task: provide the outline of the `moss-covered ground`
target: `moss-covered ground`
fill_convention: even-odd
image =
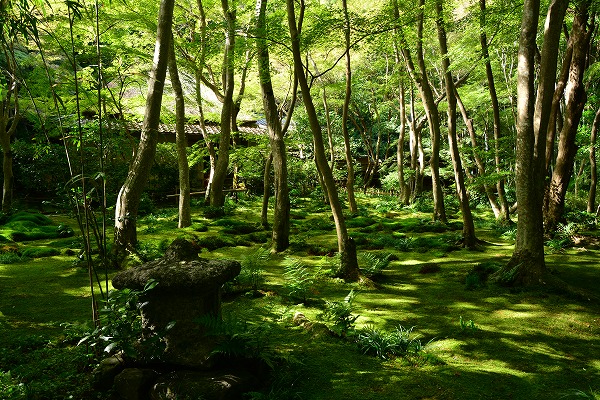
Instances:
[[[489,215],[476,211],[478,237],[484,241],[477,251],[461,250],[456,244],[461,232],[458,217],[446,225],[430,222],[430,214],[395,206],[393,199],[361,197],[359,214],[348,218],[348,226],[361,254],[389,255],[390,262],[379,275],[360,283],[347,283],[331,277],[331,268],[335,263],[336,237],[327,206],[314,200],[296,200],[292,214],[291,249],[261,262],[254,282],[260,296],[253,291],[250,277],[228,288],[224,303],[224,315],[261,327],[261,348],[279,359],[271,387],[253,398],[290,399],[519,399],[600,398],[600,306],[596,301],[543,289],[523,291],[501,287],[485,280],[485,274],[508,260],[512,251],[510,229],[496,226]],[[85,346],[75,346],[89,326],[91,302],[87,268],[78,259],[80,243],[76,236],[62,238],[45,233],[38,239],[13,233],[26,228],[4,223],[0,228],[1,243],[0,264],[0,399],[72,399],[104,398],[89,389],[89,374],[96,359]],[[258,248],[266,246],[270,235],[259,227],[259,199],[244,199],[227,207],[225,216],[219,219],[205,218],[202,208],[194,208],[194,225],[181,231],[176,229],[176,210],[167,208],[138,220],[141,258],[156,257],[175,236],[193,238],[203,247],[201,257],[238,259],[246,264]],[[352,313],[357,316],[354,328],[357,332],[368,326],[390,332],[400,325],[413,331],[425,348],[417,355],[380,358],[364,354],[352,339],[314,333],[292,323],[292,316],[299,311],[312,321],[318,320],[327,302],[340,301],[352,290],[356,291]],[[565,282],[594,294],[600,285],[599,248],[594,246],[595,239],[560,250],[550,246],[546,259],[549,268]],[[311,278],[302,297],[290,295],[290,279],[283,273],[291,258],[301,261]],[[39,223],[76,227],[74,219],[56,214]]]

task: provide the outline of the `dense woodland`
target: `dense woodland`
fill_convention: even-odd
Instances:
[[[248,398],[359,399],[357,392],[368,390],[385,398],[598,398],[600,365],[598,305],[596,137],[600,122],[600,46],[595,21],[600,5],[596,0],[455,1],[247,0],[46,2],[6,0],[0,10],[0,143],[3,151],[0,244],[0,330],[9,337],[0,360],[0,398],[102,398],[83,383],[104,352],[128,351],[139,320],[131,293],[111,296],[110,277],[117,271],[160,257],[171,240],[183,236],[200,246],[202,257],[239,259],[243,273],[226,288],[225,310],[251,324],[239,332],[249,353],[267,359],[276,373],[263,391]],[[295,324],[294,311],[324,322],[328,335],[313,335]],[[60,384],[35,372],[71,362],[74,366]],[[57,309],[39,320],[22,317],[44,312],[49,303],[72,311],[67,321]],[[325,363],[345,368],[361,352],[365,357],[339,378]],[[74,299],[61,298],[56,276],[64,276]],[[25,354],[43,354],[52,366],[41,366]],[[532,355],[531,366],[517,360],[526,347]],[[399,306],[398,302],[424,305],[421,312]],[[470,379],[488,388],[480,392],[466,382]],[[544,331],[536,331],[542,321],[554,320]],[[266,331],[272,343],[256,343]],[[503,351],[508,358],[487,362]],[[28,303],[37,290],[40,303]],[[411,326],[424,332],[418,341]],[[424,375],[432,382],[416,384]],[[364,371],[370,378],[353,379]]]

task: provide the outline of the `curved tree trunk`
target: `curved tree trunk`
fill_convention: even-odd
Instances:
[[[177,65],[173,38],[172,37],[168,66],[170,77],[175,96],[176,114],[176,144],[179,178],[179,193],[178,216],[178,228],[184,228],[191,225],[190,192],[189,165],[187,157],[187,136],[185,130],[185,104],[183,91],[180,80]]]
[[[225,45],[222,76],[223,74],[223,103],[221,111],[220,131],[218,154],[212,183],[212,187],[209,196],[209,204],[214,207],[222,207],[225,201],[224,188],[224,184],[229,165],[229,151],[231,138],[232,124],[232,116],[234,112],[233,93],[234,89],[235,53],[235,36],[236,14],[235,9],[230,9],[229,0],[221,0],[221,4],[226,24]]]
[[[257,42],[258,66],[263,105],[271,148],[275,179],[275,205],[272,235],[272,250],[277,253],[289,248],[290,214],[290,205],[287,175],[287,156],[283,132],[276,103],[271,80],[269,55],[266,40],[266,12],[267,0],[257,0],[256,6],[257,14],[257,31],[263,33]]]
[[[404,171],[404,153],[406,129],[406,113],[405,94],[404,81],[401,77],[399,87],[399,108],[400,114],[399,116],[400,120],[399,135],[397,145],[397,158],[396,156],[400,195],[400,202],[404,205],[408,205],[410,200],[410,189],[408,184],[406,183]],[[399,59],[397,61],[399,64]]]
[[[596,112],[592,128],[590,138],[590,148],[589,155],[591,175],[590,178],[590,187],[587,205],[587,213],[594,213],[596,210],[595,205],[597,182],[597,177],[596,154],[595,148],[598,130],[600,126],[600,107]]]
[[[468,115],[465,107],[458,93],[455,88],[456,99],[464,122],[470,137],[471,144],[473,149],[473,157],[478,170],[479,175],[483,177],[486,174],[485,165],[479,155],[474,125],[473,126],[473,121]],[[496,219],[498,220],[504,219],[502,210],[498,203],[496,195],[493,191],[493,188],[489,184],[484,182],[482,185]]]
[[[328,194],[338,240],[338,250],[341,258],[340,269],[337,274],[341,278],[352,281],[358,280],[360,276],[356,252],[356,247],[353,241],[348,235],[341,205],[339,199],[332,172],[328,165],[325,153],[321,127],[310,92],[309,86],[303,71],[303,67],[300,50],[300,40],[297,28],[294,5],[294,0],[286,0],[288,23],[290,33],[295,73],[298,80],[314,141],[315,147],[315,158],[319,169],[323,175],[324,189]]]
[[[162,99],[170,48],[172,21],[174,4],[174,0],[161,0],[160,10],[158,18],[157,37],[153,65],[148,85],[148,92],[141,136],[136,155],[131,164],[125,181],[118,194],[115,211],[115,226],[114,251],[118,261],[123,256],[126,250],[132,250],[135,246],[137,241],[136,222],[138,212],[139,202],[149,176],[150,170],[154,160],[158,138],[158,129]]]
[[[501,141],[501,127],[500,110],[491,63],[489,55],[487,36],[485,31],[486,19],[486,5],[485,0],[480,0],[480,8],[481,12],[480,21],[480,26],[481,30],[480,37],[482,52],[486,68],[486,74],[492,107],[493,115],[494,149],[494,156],[496,172],[499,176],[502,172],[500,143]],[[510,208],[506,197],[505,186],[505,178],[499,178],[496,185],[497,197],[496,206],[492,205],[496,218],[507,222],[510,221]],[[493,199],[488,195],[491,204]]]
[[[347,173],[346,188],[349,208],[351,213],[356,213],[358,209],[354,193],[354,167],[351,150],[350,142],[350,138],[348,130],[348,121],[349,105],[351,100],[352,86],[352,75],[350,51],[350,21],[349,19],[346,0],[342,0],[342,5],[344,13],[344,36],[345,40],[346,60],[345,73],[346,77],[344,102],[342,108],[342,132],[344,140],[344,147]]]
[[[560,135],[557,158],[549,188],[547,202],[548,206],[545,217],[545,230],[552,233],[563,218],[565,197],[574,167],[574,162],[577,151],[576,140],[577,130],[587,98],[583,80],[587,58],[587,53],[591,36],[591,29],[587,29],[588,13],[588,6],[587,2],[580,2],[576,10],[571,36],[573,43],[573,52],[568,81],[565,91],[566,95],[565,120]]]
[[[405,42],[405,38],[401,37],[402,52],[409,72],[419,91],[429,124],[431,139],[431,148],[430,169],[432,177],[434,209],[433,219],[445,222],[447,221],[443,197],[443,193],[439,171],[439,157],[441,134],[439,113],[427,75],[422,45],[423,36],[424,14],[424,0],[419,0],[419,11],[417,17],[417,58],[419,71],[417,72],[411,55]],[[396,9],[398,7],[397,2],[393,1]]]
[[[450,69],[450,61],[447,46],[447,41],[443,15],[442,0],[436,0],[436,9],[437,17],[436,22],[444,75],[446,94],[448,105],[448,138],[455,179],[455,184],[462,215],[463,223],[463,245],[470,249],[475,248],[477,242],[472,214],[470,209],[468,197],[464,181],[464,177],[460,155],[458,148],[456,131],[457,115],[456,109],[457,105],[454,83]]]

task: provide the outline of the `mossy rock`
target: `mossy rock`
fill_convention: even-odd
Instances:
[[[39,226],[43,226],[54,225],[51,219],[44,215],[39,213],[31,213],[24,211],[20,211],[8,217],[5,224],[9,224],[17,222],[29,222],[35,225]]]
[[[230,238],[221,236],[212,235],[210,236],[199,237],[197,240],[197,243],[200,247],[205,248],[210,251],[216,250],[216,249],[224,247],[232,247],[236,245],[236,242]]]
[[[32,247],[22,250],[22,257],[33,258],[38,258],[54,256],[60,255],[60,251],[58,249],[45,247]]]
[[[474,290],[485,286],[488,279],[490,275],[491,275],[500,269],[500,265],[494,262],[484,262],[475,264],[471,270],[470,270],[465,278],[465,285],[467,290]]]

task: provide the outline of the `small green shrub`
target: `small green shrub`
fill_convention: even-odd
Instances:
[[[212,224],[214,225],[223,227],[223,233],[232,234],[247,234],[262,230],[259,226],[243,221],[227,218],[223,219],[219,219]]]
[[[0,253],[0,264],[14,264],[27,261],[27,258],[22,256],[17,253],[11,252],[7,252],[5,253]]]
[[[346,221],[346,226],[349,228],[364,228],[372,225],[377,223],[377,222],[374,218],[366,216],[357,216],[352,218],[348,218]]]
[[[383,270],[389,266],[390,260],[390,253],[386,254],[380,255],[372,253],[360,253],[359,258],[361,266],[361,270],[366,277],[372,278],[381,275]]]
[[[205,218],[211,219],[215,219],[223,217],[225,215],[225,211],[224,207],[214,206],[205,206],[203,210],[203,214]]]
[[[353,310],[353,302],[356,296],[357,295],[352,289],[342,301],[327,301],[326,303],[324,312],[318,316],[322,319],[333,323],[331,330],[341,337],[346,337],[349,331],[353,330],[355,322],[359,316],[352,314]]]
[[[20,211],[8,217],[5,224],[9,224],[19,222],[28,222],[34,225],[43,226],[54,225],[51,219],[43,214],[37,213],[32,213],[25,211]]]
[[[201,222],[194,222],[191,226],[190,228],[195,231],[198,232],[204,232],[208,231],[208,226],[205,224]]]
[[[260,247],[251,254],[244,257],[241,263],[242,266],[240,274],[235,278],[235,283],[243,287],[247,287],[254,291],[257,291],[259,287],[265,280],[265,269],[270,258],[270,250],[266,248]]]
[[[465,279],[466,290],[474,290],[481,287],[484,287],[486,283],[489,276],[494,273],[499,269],[499,264],[492,262],[486,262],[482,263],[476,263],[473,267],[468,273]]]
[[[423,347],[418,337],[412,337],[413,327],[407,329],[400,325],[393,332],[387,332],[376,328],[371,325],[362,329],[359,333],[356,340],[359,347],[364,354],[368,354],[376,356],[382,359],[387,359],[394,356],[405,356],[411,354],[416,354],[422,351]]]
[[[479,329],[476,325],[473,320],[469,319],[470,320],[466,320],[461,316],[459,316],[459,325],[462,333],[473,333],[478,331]]]
[[[78,345],[84,344],[96,350],[100,354],[110,355],[122,352],[127,356],[136,359],[153,360],[158,358],[163,352],[165,348],[163,337],[165,332],[171,329],[175,323],[171,322],[165,328],[158,329],[154,335],[142,334],[141,310],[144,305],[143,296],[160,284],[154,280],[150,280],[142,290],[114,290],[109,293],[109,297],[104,306],[99,310],[100,320],[99,326],[80,340]]]
[[[204,236],[197,239],[197,243],[200,247],[208,249],[210,251],[220,248],[225,247],[232,247],[236,245],[235,241],[227,236],[223,236],[212,235],[208,236]]]
[[[32,248],[27,248],[22,251],[22,256],[26,258],[38,258],[54,256],[60,255],[60,251],[58,249],[45,247],[30,247]]]
[[[316,276],[318,272],[311,272],[301,260],[288,257],[285,261],[284,272],[284,277],[285,281],[283,286],[286,290],[289,297],[306,302],[307,299],[313,291]]]
[[[4,372],[0,370],[0,398],[5,399],[15,400],[28,399],[28,396],[25,384],[19,381],[13,377],[10,371]]]

